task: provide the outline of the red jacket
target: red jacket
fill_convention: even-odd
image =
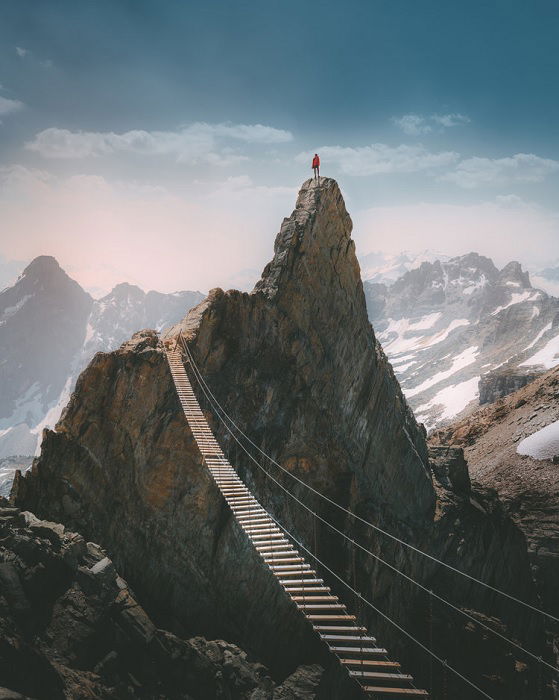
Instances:
[[[315,155],[312,162],[312,168],[316,168],[320,166],[320,159],[318,155]]]

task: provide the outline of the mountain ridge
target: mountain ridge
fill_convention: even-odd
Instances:
[[[487,375],[509,374],[513,371],[528,378],[559,363],[559,300],[532,286],[529,275],[517,261],[512,261],[499,270],[490,259],[473,252],[446,261],[424,262],[389,285],[364,283],[369,313],[406,396],[419,419],[432,429],[475,407],[479,397],[479,387]],[[506,383],[501,381],[501,392]]]

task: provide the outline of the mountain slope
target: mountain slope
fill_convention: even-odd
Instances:
[[[365,283],[369,314],[379,333],[379,337],[401,383],[405,394],[419,419],[429,428],[442,424],[479,402],[479,379],[485,375],[515,372],[530,380],[535,372],[550,368],[559,361],[559,301],[532,287],[528,275],[517,262],[512,262],[499,271],[490,259],[472,253],[443,262],[423,263],[420,267],[405,274],[390,286]]]
[[[368,319],[348,214],[337,182],[323,178],[304,183],[291,216],[284,220],[274,245],[274,257],[251,294],[216,289],[164,336],[171,343],[181,329],[197,364],[219,401],[243,431],[287,471],[365,519],[454,566],[530,601],[535,599],[524,539],[492,494],[468,489],[468,479],[461,479],[458,490],[433,480],[424,432],[414,419]],[[30,472],[15,481],[14,502],[79,530],[106,547],[154,619],[168,619],[195,634],[207,629],[240,643],[277,672],[318,660],[317,638],[271,580],[264,565],[240,531],[205,469],[179,403],[161,343],[154,332],[144,331],[112,353],[96,355],[79,379],[75,393],[55,430],[46,432],[41,455]],[[208,411],[219,441],[261,503],[332,570],[403,628],[434,648],[497,699],[531,700],[535,677],[534,665],[518,661],[511,651],[450,608],[431,603],[425,593],[397,574],[401,571],[488,623],[543,653],[543,631],[540,623],[496,597],[363,526],[262,459],[263,470],[239,451],[225,427]],[[430,678],[424,652],[324,570],[329,585],[418,677],[419,684],[433,684],[433,698],[471,699],[471,689],[440,669]],[[329,686],[331,698],[349,697]],[[356,539],[372,556],[350,545]],[[269,469],[277,482],[265,477]]]
[[[72,366],[83,344],[87,319],[94,301],[75,281],[71,280],[52,257],[42,256],[37,258],[27,267],[14,285],[0,293],[0,433],[23,423],[30,428],[35,428],[59,398],[72,372]],[[33,454],[38,435],[22,434],[22,444],[15,454]]]
[[[464,448],[472,477],[486,488],[494,489],[499,495],[507,511],[526,536],[533,568],[544,609],[559,618],[559,601],[557,597],[557,583],[559,579],[559,445],[556,429],[559,424],[559,368],[555,368],[535,380],[529,385],[491,405],[480,409],[468,417],[434,432],[429,442],[434,445],[449,445]],[[529,447],[529,440],[546,447],[544,453],[536,457],[530,456],[533,452]],[[555,630],[555,650],[559,636]],[[559,655],[556,651],[556,663],[559,662]],[[552,435],[546,439],[546,432]]]
[[[0,293],[0,428],[0,458],[18,455],[33,455],[37,450],[43,428],[54,426],[72,393],[77,377],[96,352],[113,350],[137,330],[148,327],[160,329],[177,321],[190,308],[203,298],[199,292],[178,292],[174,294],[164,294],[153,291],[146,293],[139,288],[128,284],[117,285],[109,294],[99,300],[94,300],[62,270],[54,258],[41,255],[27,267],[14,285]],[[0,479],[0,487],[11,474],[5,470]]]

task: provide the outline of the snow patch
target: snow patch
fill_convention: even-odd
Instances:
[[[501,311],[519,303],[527,301],[533,301],[539,298],[539,294],[532,291],[534,290],[527,290],[520,293],[511,293],[511,300],[507,304],[498,307],[493,311],[491,315],[494,316],[501,312]]]
[[[550,369],[559,364],[559,334],[550,340],[541,350],[520,364],[520,366],[542,366],[546,369]]]
[[[388,327],[379,335],[379,339],[383,342],[385,352],[391,356],[413,350],[421,350],[444,341],[456,328],[470,324],[470,321],[466,319],[456,319],[451,322],[448,327],[432,335],[405,337],[405,334],[409,331],[418,330],[419,324],[428,323],[436,323],[431,319],[438,314],[431,314],[412,324],[409,319],[399,319],[401,320],[388,319]]]
[[[444,420],[453,418],[459,413],[473,400],[479,396],[478,389],[479,377],[477,376],[471,379],[458,384],[447,387],[438,392],[432,400],[418,408],[416,412],[424,414],[431,409],[441,405],[442,413],[439,420]]]
[[[427,315],[423,317],[418,321],[414,323],[410,323],[409,328],[410,331],[426,330],[432,328],[441,317],[443,312],[436,312]]]
[[[517,445],[517,452],[519,455],[528,456],[538,460],[551,459],[559,454],[559,422],[558,420],[524,439]]]
[[[472,346],[454,358],[451,367],[447,370],[439,372],[416,387],[409,390],[404,390],[406,397],[411,398],[446,379],[465,367],[475,362],[478,352],[477,346]]]
[[[8,307],[4,310],[0,319],[0,326],[5,324],[7,320],[19,311],[27,302],[30,299],[35,295],[29,294],[21,298],[14,306]]]
[[[524,350],[524,352],[534,347],[544,334],[551,329],[553,323],[549,322],[537,335],[534,339]]]

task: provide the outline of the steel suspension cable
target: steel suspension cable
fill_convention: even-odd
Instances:
[[[546,666],[554,672],[559,673],[559,668],[550,664],[534,653],[494,629],[445,598],[439,595],[362,545],[351,538],[313,510],[292,493],[263,467],[238,439],[225,422],[220,414],[223,410],[216,398],[210,399],[202,383],[207,385],[194,362],[192,365],[193,371],[197,380],[209,403],[214,409],[218,417],[235,441],[260,470],[289,496],[314,517],[319,520],[351,544],[381,563],[397,574],[460,614],[538,662]]]
[[[225,417],[242,436],[269,461],[290,477],[322,499],[368,527],[382,534],[419,555],[423,556],[453,572],[462,576],[473,582],[526,608],[559,623],[559,618],[549,613],[479,579],[425,552],[378,526],[368,521],[339,504],[305,482],[285,468],[265,452],[247,436],[225,410],[220,406],[222,412]],[[185,340],[181,335],[182,344],[192,366],[199,371]],[[213,400],[217,403],[217,399],[200,373],[201,380],[205,385]]]

